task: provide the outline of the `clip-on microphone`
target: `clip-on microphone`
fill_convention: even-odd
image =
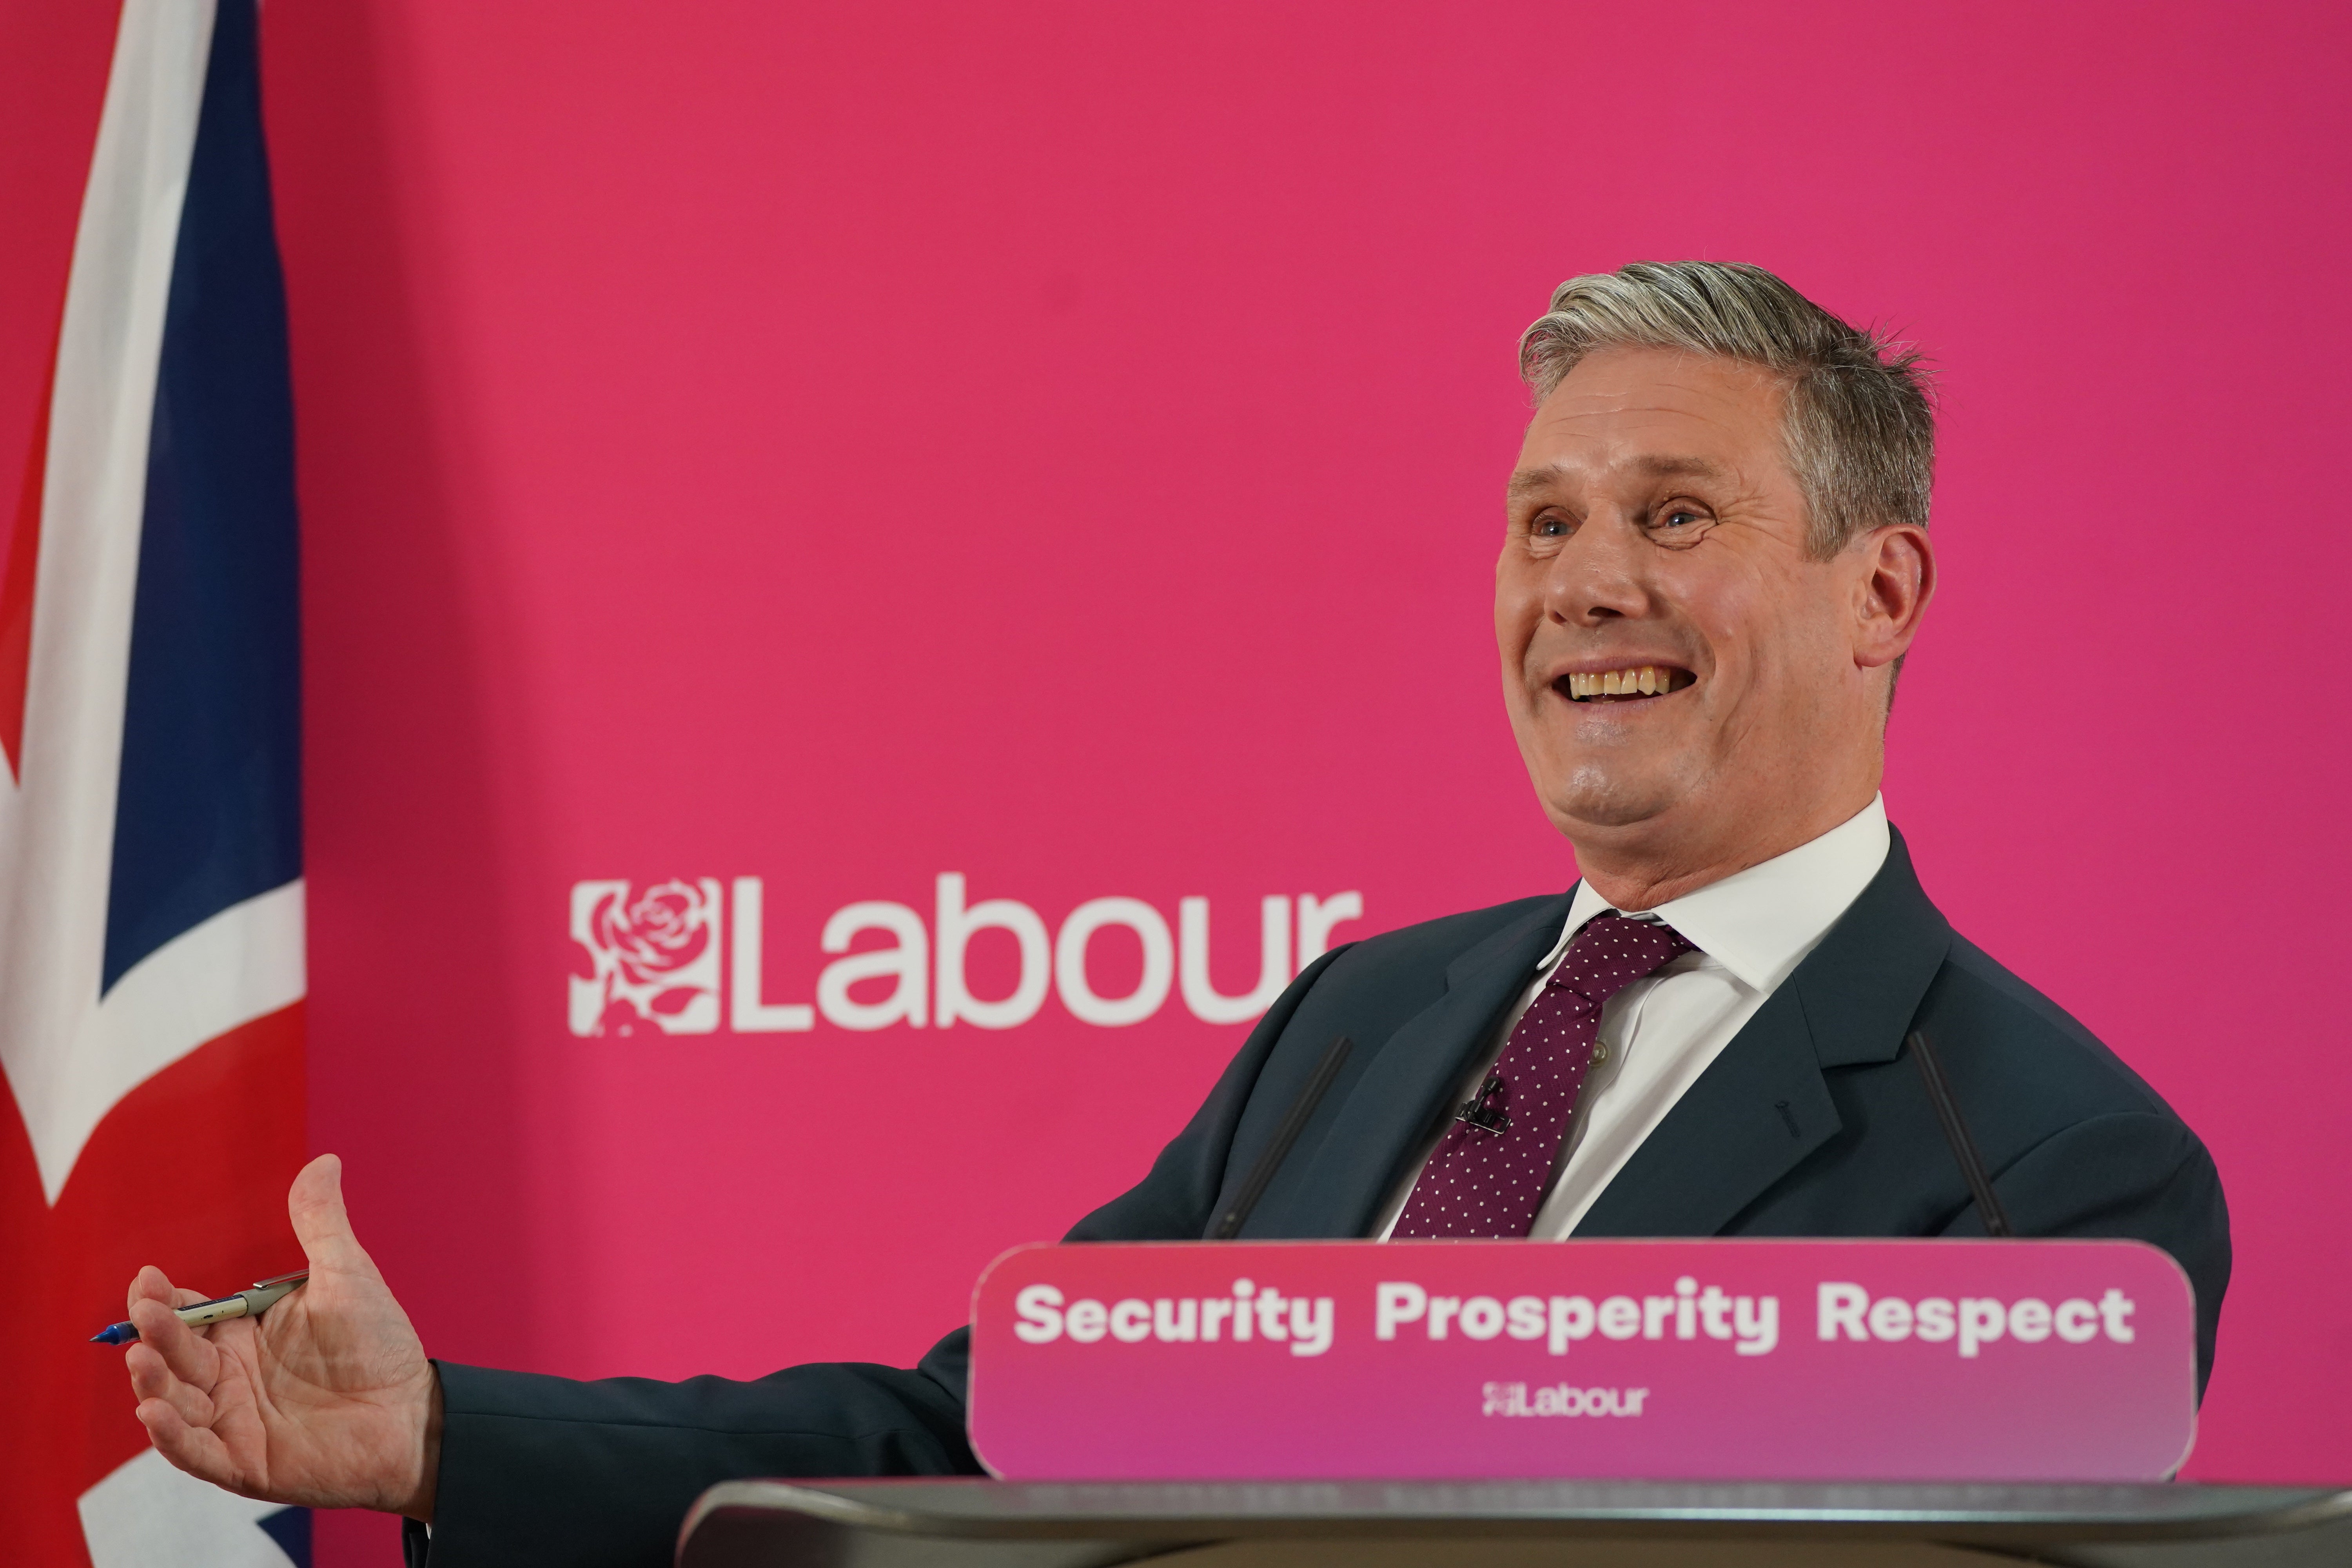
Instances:
[[[1507,1084],[1497,1071],[1490,1070],[1475,1093],[1456,1110],[1454,1120],[1483,1132],[1498,1133],[1507,1131],[1510,1124],[1505,1102],[1507,1097]]]

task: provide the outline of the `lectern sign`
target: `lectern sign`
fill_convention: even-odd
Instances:
[[[2126,1481],[2166,1479],[2185,1459],[2195,1427],[2194,1310],[2188,1279],[2162,1251],[2123,1241],[1722,1241],[1205,1243],[1029,1247],[999,1258],[976,1288],[970,1432],[982,1460],[1003,1479],[1585,1478]]]

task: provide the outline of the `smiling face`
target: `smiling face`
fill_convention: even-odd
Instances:
[[[1783,384],[1768,372],[1738,362],[1665,350],[1612,348],[1590,354],[1547,397],[1530,424],[1508,494],[1508,531],[1497,566],[1496,614],[1507,703],[1521,752],[1548,815],[1575,845],[1583,874],[1619,907],[1645,908],[1802,844],[1862,810],[1878,787],[1889,664],[1907,647],[1933,584],[1926,532],[1907,526],[1870,530],[1826,561],[1808,552],[1808,505],[1783,448]]]

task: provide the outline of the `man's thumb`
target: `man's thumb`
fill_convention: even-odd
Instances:
[[[366,1268],[369,1260],[353,1236],[341,1192],[341,1162],[335,1154],[322,1154],[305,1166],[294,1180],[289,1194],[289,1213],[295,1232],[312,1270]]]

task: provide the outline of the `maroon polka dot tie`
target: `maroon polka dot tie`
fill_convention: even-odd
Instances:
[[[1525,1237],[1531,1229],[1595,1051],[1602,1007],[1624,985],[1652,973],[1693,945],[1664,924],[1631,920],[1612,911],[1596,916],[1577,933],[1560,963],[1513,1030],[1495,1067],[1469,1104],[1463,1106],[1431,1155],[1391,1233],[1395,1238]]]

